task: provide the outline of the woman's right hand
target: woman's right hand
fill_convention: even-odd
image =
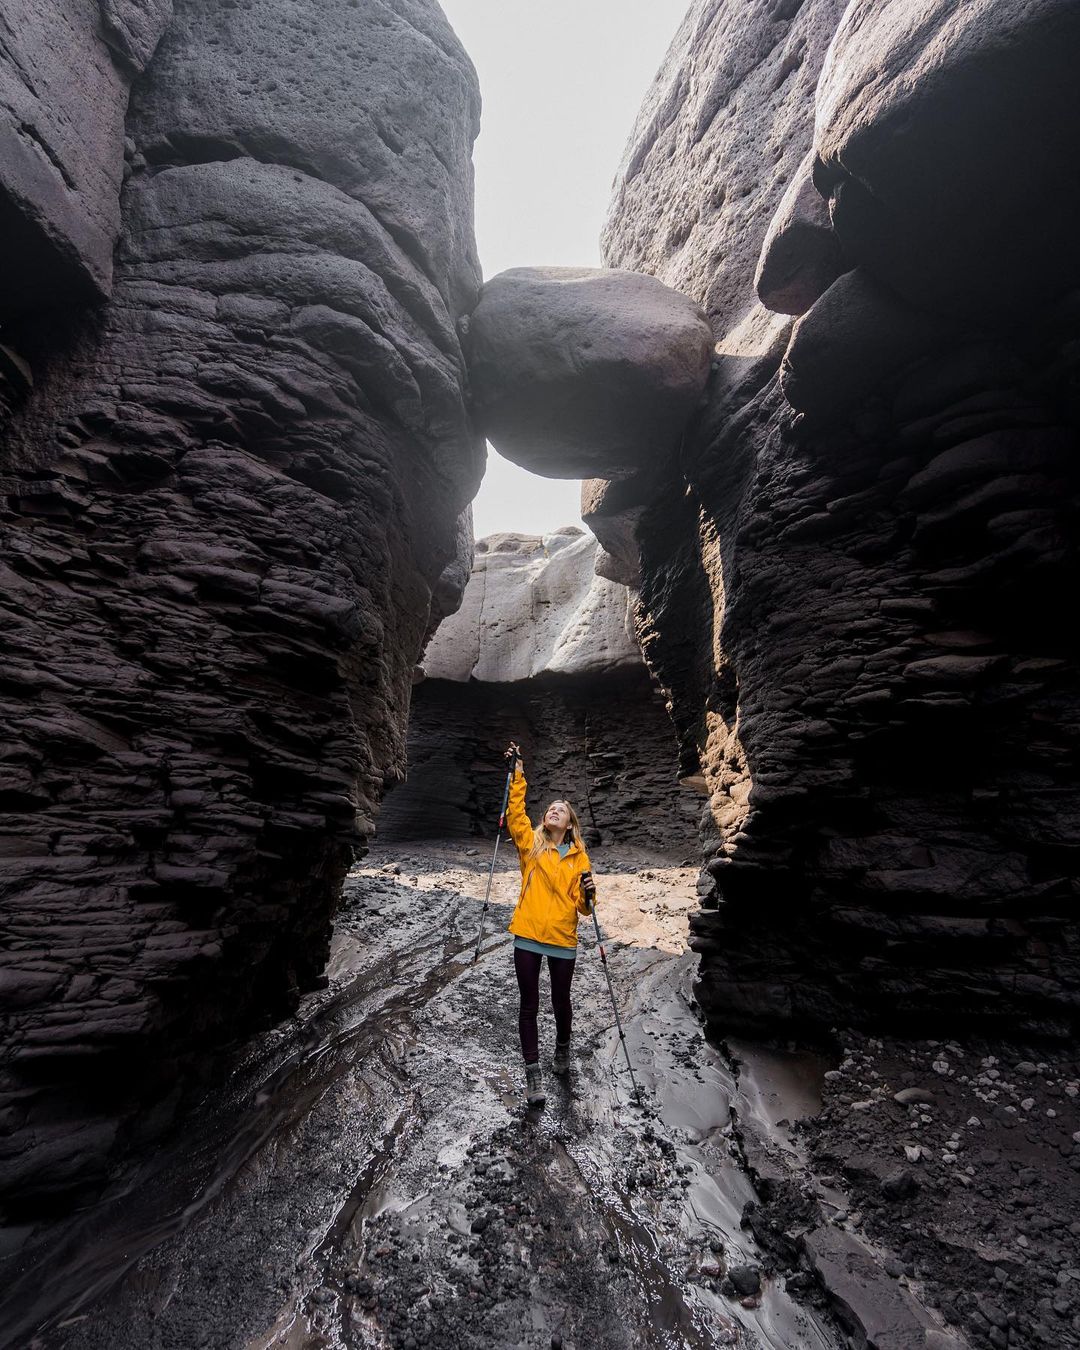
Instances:
[[[523,769],[523,759],[521,754],[520,747],[517,743],[511,742],[508,746],[504,756],[509,763],[512,770],[516,773],[519,769]]]

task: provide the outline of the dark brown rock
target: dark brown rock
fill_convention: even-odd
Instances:
[[[0,1074],[0,1180],[18,1201],[95,1182],[130,1135],[132,1110],[207,1071],[210,1048],[258,1017],[282,1012],[320,978],[341,877],[372,828],[384,782],[402,777],[408,692],[438,578],[464,547],[458,521],[479,480],[483,451],[466,418],[456,323],[480,284],[471,236],[468,152],[479,109],[474,73],[436,6],[255,4],[210,7],[180,3],[128,113],[129,166],[112,300],[97,313],[5,326],[5,337],[33,375],[11,415],[1,472],[3,636],[0,783],[6,1051]],[[110,4],[105,32],[128,64],[142,58],[153,10]],[[119,182],[122,149],[107,169]]]
[[[998,0],[959,11],[947,0],[926,4],[905,0],[883,10],[871,0],[857,0],[846,11],[834,39],[817,96],[815,181],[830,201],[831,216],[846,255],[915,306],[966,318],[1030,312],[1031,306],[1050,302],[1080,282],[1070,243],[1080,202],[1080,185],[1062,169],[1064,147],[1073,143],[1080,125],[1080,92],[1073,74],[1080,35],[1080,13],[1070,0],[1051,0],[1034,8],[1018,0]]]
[[[409,729],[409,777],[385,797],[377,831],[381,844],[438,838],[473,840],[493,848],[506,775],[501,752],[511,739],[522,744],[530,786],[530,808],[537,810],[556,796],[571,800],[580,815],[588,847],[623,844],[673,858],[691,855],[704,798],[678,784],[676,748],[663,700],[642,668],[601,677],[549,677],[505,684],[427,680],[414,690]]]
[[[434,588],[429,613],[426,640],[428,641],[443,620],[459,610],[473,565],[474,547],[472,509],[471,504],[458,518],[456,530],[453,559],[447,563]]]
[[[636,589],[641,583],[640,557],[637,530],[646,506],[654,489],[654,477],[648,473],[621,480],[588,479],[582,482],[581,505],[581,519],[597,538],[603,550],[596,563],[597,573],[608,579]]]
[[[807,3],[781,23],[774,6],[695,5],[646,101],[623,166],[604,239],[608,263],[646,269],[700,301],[717,332],[719,363],[674,473],[661,474],[634,529],[641,565],[639,628],[647,661],[670,695],[685,774],[702,773],[712,796],[701,909],[691,922],[702,971],[699,998],[715,1030],[829,1027],[850,1020],[923,1026],[988,1021],[1042,1035],[1070,1035],[1080,1006],[1080,949],[1067,915],[1076,898],[1076,657],[1053,598],[1076,590],[1077,423],[1073,274],[1036,240],[1073,217],[1071,190],[1057,192],[1048,137],[1013,179],[999,167],[1039,125],[1076,139],[1075,83],[1063,78],[1076,10],[1000,3],[950,22],[954,7],[937,8],[850,6],[827,63],[816,110],[810,92],[841,15]],[[837,246],[799,171],[817,124],[815,187],[829,201]],[[788,321],[764,314],[754,295],[754,276],[778,309],[804,310],[788,341]],[[833,266],[850,269],[820,292]]]
[[[888,380],[899,381],[907,369],[938,350],[956,345],[958,332],[938,315],[916,311],[859,268],[842,275],[816,300],[794,327],[781,370],[782,391],[793,408],[816,418],[834,422],[881,390]]]
[[[808,1261],[845,1327],[859,1343],[885,1350],[918,1350],[922,1347],[941,1346],[943,1341],[930,1339],[938,1333],[927,1312],[908,1291],[889,1278],[874,1258],[869,1248],[854,1235],[836,1227],[821,1227],[806,1236],[804,1242]],[[945,1343],[959,1350],[960,1342],[949,1337]]]
[[[762,304],[774,312],[796,315],[804,314],[835,280],[843,269],[839,238],[832,227],[827,204],[818,191],[812,177],[813,153],[809,151],[792,181],[773,218],[762,246],[754,285]]]

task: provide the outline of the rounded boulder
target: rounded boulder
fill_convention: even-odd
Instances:
[[[699,403],[709,375],[714,339],[704,314],[692,300],[650,276],[610,269],[520,268],[503,272],[485,284],[469,325],[468,346],[475,424],[503,456],[546,477],[618,479],[653,465],[676,450],[685,425]]]

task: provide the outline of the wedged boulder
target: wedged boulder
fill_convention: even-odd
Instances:
[[[595,574],[598,545],[592,536],[572,525],[543,537],[500,533],[477,542],[473,570],[459,610],[441,624],[423,657],[424,676],[444,680],[507,683],[548,675],[596,675],[641,667],[641,653],[634,634],[631,592]]]
[[[713,336],[703,313],[694,302],[651,277],[612,269],[520,268],[501,273],[485,284],[469,325],[468,355],[476,425],[508,460],[551,478],[624,477],[670,458],[705,388],[710,368]]]
[[[853,0],[834,36],[816,96],[816,184],[830,198],[832,222],[852,263],[863,265],[916,307],[991,317],[1043,304],[1080,280],[1080,262],[1074,244],[1080,184],[1070,165],[1080,133],[1080,84],[1075,77],[1080,38],[1080,8],[1071,0],[987,0],[958,6],[951,0]]]

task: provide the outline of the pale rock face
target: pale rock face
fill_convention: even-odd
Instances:
[[[599,546],[594,537],[571,526],[544,537],[502,534],[478,542],[474,566],[460,609],[440,626],[428,648],[422,668],[426,677],[462,682],[476,680],[491,683],[521,682],[543,674],[598,675],[641,666],[641,656],[633,627],[631,591],[596,574],[595,567]]]
[[[502,273],[486,283],[470,320],[468,357],[477,425],[504,456],[535,472],[552,477],[623,477],[670,459],[707,383],[712,352],[712,331],[697,304],[651,277],[608,269],[518,268]]]
[[[722,0],[694,0],[643,103],[625,153],[602,240],[606,264],[652,274],[701,303],[721,344],[758,307],[751,280],[769,224],[812,144],[814,90],[824,56],[845,6],[838,0],[806,0],[802,5],[785,0],[750,0],[736,5]]]

